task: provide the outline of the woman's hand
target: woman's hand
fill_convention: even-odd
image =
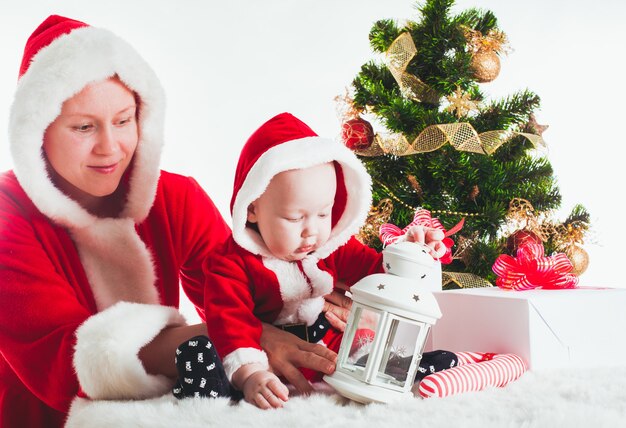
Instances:
[[[347,322],[352,305],[352,299],[339,291],[334,291],[330,294],[325,296],[326,301],[324,305],[323,312],[325,312],[327,319],[333,327],[345,333]],[[359,319],[358,328],[374,330],[378,324],[379,318],[375,312],[363,311]],[[336,286],[347,291],[348,287],[345,284],[337,283]]]
[[[261,346],[268,356],[270,366],[275,374],[283,377],[299,391],[305,394],[311,393],[314,389],[298,368],[302,367],[328,374],[334,373],[337,354],[322,345],[309,343],[294,335],[269,324],[263,323],[263,331],[261,337]]]
[[[325,301],[323,311],[331,326],[340,331],[344,332],[352,304],[352,299],[341,292],[334,291],[324,297]],[[337,288],[344,288],[341,284],[337,284]]]

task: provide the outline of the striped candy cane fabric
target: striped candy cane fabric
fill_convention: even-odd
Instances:
[[[457,352],[458,366],[426,376],[420,383],[418,389],[420,394],[423,398],[436,397],[445,397],[464,392],[479,391],[489,386],[502,387],[519,378],[527,369],[525,363],[519,356],[512,354],[494,354],[463,352]]]

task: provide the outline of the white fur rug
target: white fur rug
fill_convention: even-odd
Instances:
[[[362,405],[354,403],[329,392],[328,387],[322,387],[320,392],[308,397],[292,397],[283,409],[264,411],[244,402],[234,405],[224,399],[187,399],[179,401],[170,396],[141,401],[108,401],[92,402],[80,399],[74,403],[67,427],[148,427],[153,428],[190,427],[216,427],[231,428],[235,427],[308,428],[336,427],[345,428],[360,427],[499,428],[614,427],[626,426],[626,366],[617,368],[600,368],[543,372],[527,372],[519,380],[499,389],[492,388],[478,392],[461,394],[453,397],[424,399],[414,397],[387,405],[378,404]]]

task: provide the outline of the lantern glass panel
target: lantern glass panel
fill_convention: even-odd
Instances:
[[[413,360],[415,356],[422,326],[413,322],[395,318],[392,319],[387,339],[384,346],[382,359],[376,375],[376,382],[391,387],[397,386],[403,388],[408,378],[410,382],[414,380],[407,377],[415,371],[411,369]],[[417,353],[420,354],[422,349],[417,349]]]
[[[359,321],[352,328],[356,326],[350,347],[343,368],[353,372],[363,373],[376,336],[376,332],[379,322],[381,314],[377,311],[362,307],[358,307],[354,319]]]

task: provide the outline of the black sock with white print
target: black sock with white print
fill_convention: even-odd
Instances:
[[[429,352],[424,352],[417,371],[416,382],[421,381],[425,376],[454,367],[458,365],[458,358],[453,352],[441,350],[436,350]]]
[[[175,397],[179,399],[190,397],[207,397],[212,398],[223,397],[240,398],[241,393],[234,390],[228,381],[221,361],[211,341],[205,336],[196,336],[182,343],[176,350],[175,360],[178,374],[178,380],[172,391]]]
[[[449,351],[437,350],[436,351],[424,352],[420,361],[415,380],[416,383],[420,382],[425,376],[454,367],[458,365],[458,360],[457,355]],[[402,382],[406,380],[410,365],[413,359],[413,355],[404,356],[401,354],[391,353],[385,366],[385,374],[389,375]],[[359,359],[356,363],[357,366],[365,367],[370,354],[366,354]]]

